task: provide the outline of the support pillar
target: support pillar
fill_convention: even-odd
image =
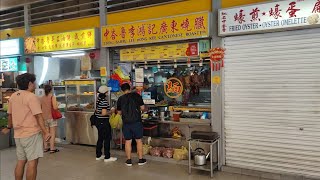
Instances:
[[[220,164],[225,164],[224,147],[224,116],[223,109],[224,105],[223,92],[223,86],[224,82],[223,73],[223,67],[222,70],[218,71],[211,71],[211,75],[212,79],[215,76],[220,76],[221,80],[221,84],[220,84],[217,89],[217,85],[213,84],[211,79],[211,111],[213,115],[212,116],[212,130],[220,135],[220,148],[218,152],[219,152],[220,160]],[[222,38],[218,37],[218,28],[219,30],[218,23],[218,11],[221,7],[221,0],[212,0],[212,15],[211,22],[212,24],[211,29],[211,33],[212,37],[211,46],[212,48],[217,47],[222,47],[223,43],[222,42]]]

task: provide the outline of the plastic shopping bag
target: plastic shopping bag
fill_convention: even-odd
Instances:
[[[187,148],[183,147],[180,149],[175,149],[174,152],[173,158],[176,160],[184,160],[188,159],[188,152]]]
[[[120,115],[118,114],[112,113],[112,114],[109,121],[110,125],[112,129],[118,129],[122,128],[122,120]]]

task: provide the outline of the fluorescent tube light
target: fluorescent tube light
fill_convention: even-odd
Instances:
[[[72,53],[70,54],[66,54],[52,55],[52,58],[65,57],[72,57],[83,56],[86,54],[84,53]]]

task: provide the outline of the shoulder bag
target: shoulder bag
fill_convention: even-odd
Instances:
[[[52,102],[53,97],[52,95],[51,102],[51,107],[52,111],[51,109],[53,119],[56,120],[61,119],[62,118],[62,114],[61,113],[58,109],[56,111],[53,107],[53,100]]]

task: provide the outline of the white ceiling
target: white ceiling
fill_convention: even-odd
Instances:
[[[0,10],[2,10],[18,6],[34,2],[41,1],[43,0],[0,0]]]

